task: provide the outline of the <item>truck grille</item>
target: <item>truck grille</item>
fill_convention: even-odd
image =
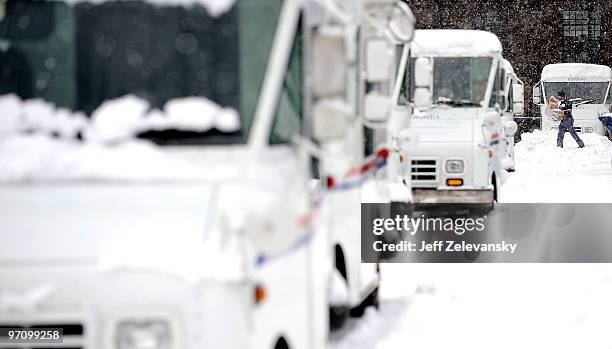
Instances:
[[[63,343],[51,344],[16,344],[0,343],[0,349],[43,349],[52,348],[56,349],[60,348],[69,349],[81,349],[85,347],[85,329],[83,325],[84,324],[72,322],[68,323],[52,322],[13,323],[8,323],[2,322],[0,324],[0,328],[34,329],[49,328],[63,328]]]
[[[580,126],[575,126],[574,129],[577,133],[582,133],[582,127]]]
[[[411,176],[413,181],[428,181],[432,182],[438,180],[437,175],[437,160],[433,159],[419,159],[417,160],[412,160],[411,172]]]

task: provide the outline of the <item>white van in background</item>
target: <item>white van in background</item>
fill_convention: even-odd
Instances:
[[[561,63],[559,64],[551,64],[544,67],[541,76],[541,80],[533,88],[533,103],[541,106],[552,97],[556,96],[557,92],[561,90],[565,91],[567,98],[573,102],[572,112],[575,130],[580,133],[594,133],[605,136],[606,129],[598,119],[602,114],[609,113],[612,102],[612,91],[610,87],[612,80],[612,71],[610,67],[601,65],[574,63]],[[545,108],[541,107],[541,130],[558,129],[560,121],[556,121],[545,114]]]
[[[502,160],[512,148],[500,144],[512,136],[516,130],[516,125],[509,114],[521,115],[523,111],[523,85],[510,70],[502,55],[502,46],[498,38],[490,32],[466,30],[417,30],[410,49],[405,46],[398,74],[398,80],[401,84],[396,90],[397,111],[404,109],[404,118],[411,118],[411,127],[417,135],[418,144],[407,147],[410,163],[413,198],[415,203],[492,203],[497,199],[501,178]],[[401,113],[394,114],[393,119],[400,118]]]
[[[0,2],[7,11],[2,23],[7,62],[26,74],[0,82],[11,94],[1,96],[0,191],[0,326],[64,328],[63,348],[209,348],[325,349],[330,331],[330,309],[337,305],[348,309],[372,302],[379,282],[375,264],[362,265],[357,257],[361,232],[345,222],[359,221],[360,201],[385,199],[389,195],[384,178],[368,173],[351,174],[372,159],[364,156],[364,123],[386,122],[390,93],[368,91],[364,86],[384,83],[380,66],[366,65],[362,53],[377,62],[390,62],[384,71],[393,72],[393,46],[411,41],[415,22],[407,5],[393,0],[357,1],[348,6],[342,1],[238,0],[234,6],[218,9],[216,1],[201,1],[204,7],[186,1],[167,6],[145,1],[72,2]],[[334,178],[313,189],[311,175],[316,169],[322,178]],[[41,25],[20,27],[23,17]],[[362,184],[365,175],[372,182],[367,191]]]

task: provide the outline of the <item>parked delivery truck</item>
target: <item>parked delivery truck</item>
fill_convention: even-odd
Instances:
[[[513,168],[513,144],[511,140],[517,128],[512,116],[523,114],[523,85],[502,55],[502,47],[498,38],[490,32],[466,30],[417,30],[413,45],[404,47],[399,69],[395,100],[397,104],[392,119],[404,119],[405,124],[396,130],[399,135],[408,124],[406,119],[410,118],[410,125],[418,141],[406,146],[410,164],[410,175],[405,182],[411,181],[414,203],[481,203],[490,204],[497,200],[501,177],[502,163],[509,169]]]
[[[549,100],[556,97],[558,92],[562,90],[573,104],[572,112],[575,130],[580,133],[595,133],[601,135],[606,135],[607,129],[598,118],[609,112],[612,104],[612,93],[610,86],[612,79],[612,71],[609,66],[575,63],[563,63],[559,64],[551,64],[544,67],[541,76],[541,80],[533,88],[533,103],[540,106],[541,116],[541,126],[542,130],[558,129],[560,121],[555,119],[553,113],[547,113],[544,104]]]
[[[0,327],[63,329],[63,348],[295,348],[310,349],[326,347],[332,317],[374,302],[379,280],[375,264],[361,264],[358,257],[359,229],[346,222],[359,221],[359,202],[389,199],[389,191],[376,166],[362,166],[385,157],[385,152],[364,153],[364,124],[385,122],[390,106],[390,91],[366,88],[394,80],[394,45],[411,41],[415,22],[407,5],[393,0],[336,1],[268,0],[202,1],[153,1],[0,1],[0,65],[0,196]],[[0,348],[28,345],[0,341]],[[367,65],[362,54],[380,65]]]

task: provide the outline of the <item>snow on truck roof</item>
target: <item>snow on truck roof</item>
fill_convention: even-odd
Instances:
[[[200,5],[204,7],[211,16],[217,17],[229,11],[237,0],[144,0],[145,2],[161,6],[185,6]],[[69,4],[86,3],[101,3],[108,2],[108,0],[62,0]],[[61,0],[54,0],[59,1]]]
[[[411,45],[411,55],[414,57],[423,56],[470,57],[491,56],[501,54],[502,50],[502,46],[500,41],[496,35],[490,32],[474,30],[416,30],[415,37]]]
[[[546,65],[543,69],[541,77],[542,81],[551,81],[566,82],[573,81],[577,82],[584,81],[608,81],[612,80],[612,71],[610,67],[602,65],[575,63],[561,63],[559,64],[554,64]]]

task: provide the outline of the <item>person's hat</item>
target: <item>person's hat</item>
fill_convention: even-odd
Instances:
[[[563,90],[559,90],[557,93],[557,97],[558,96],[565,98],[566,96],[565,92]]]

